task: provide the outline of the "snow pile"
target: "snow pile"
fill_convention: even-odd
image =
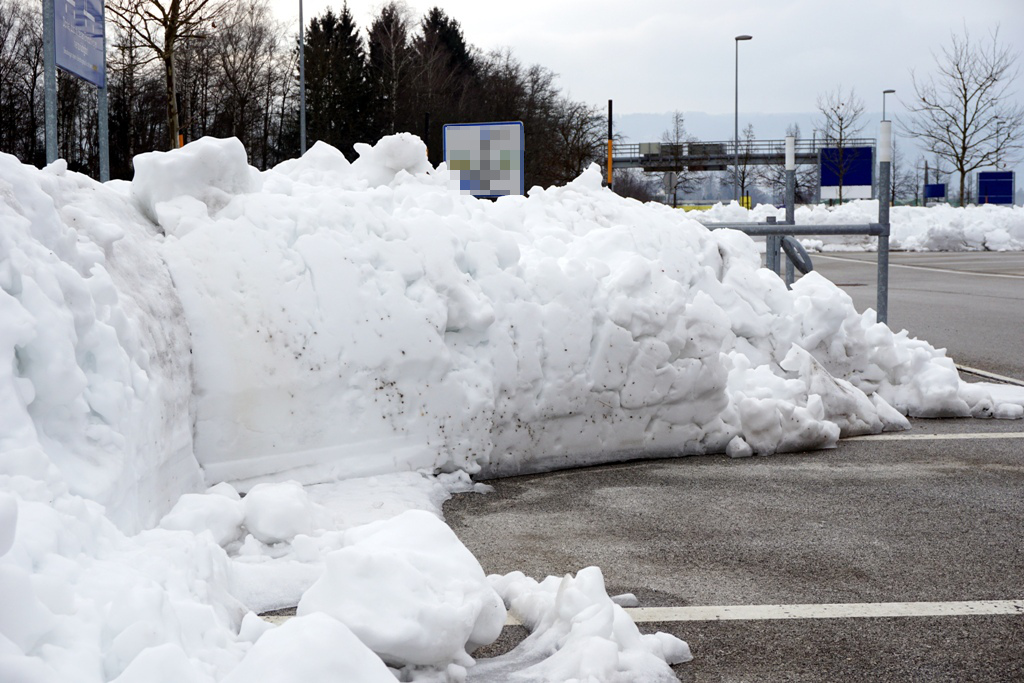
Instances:
[[[486,203],[449,192],[445,173],[426,168],[418,140],[398,136],[384,141],[352,165],[325,144],[260,176],[258,194],[241,191],[216,210],[200,202],[193,187],[144,207],[170,235],[164,249],[192,333],[197,392],[196,454],[211,478],[249,484],[284,474],[303,482],[416,468],[500,475],[631,456],[725,451],[765,453],[833,445],[839,435],[905,426],[887,403],[908,414],[970,415],[986,399],[960,397],[956,369],[939,352],[875,324],[873,311],[859,316],[843,292],[812,276],[789,294],[780,280],[761,268],[753,242],[733,231],[708,231],[679,212],[620,199],[602,189],[595,169],[566,186]],[[193,166],[201,156],[168,154],[158,164],[140,163],[134,197],[152,197],[168,165]],[[781,365],[794,346],[809,350],[824,370],[851,383],[815,385],[808,364]],[[820,392],[859,392],[861,416],[848,424],[841,405]],[[247,177],[238,153],[223,156],[222,173],[231,178]],[[1001,416],[1021,409],[993,404]]]
[[[532,633],[521,643],[505,655],[482,661],[470,672],[469,681],[507,681],[511,683],[541,683],[549,681],[604,681],[623,683],[641,680],[653,683],[678,680],[668,665],[690,661],[692,656],[686,643],[664,633],[642,635],[625,611],[606,595],[602,572],[596,566],[579,570],[576,576],[550,577],[539,583],[519,572],[490,577],[493,585]]]
[[[506,620],[505,605],[488,583],[481,566],[445,524],[426,511],[409,511],[392,519],[363,526],[349,531],[343,548],[328,555],[325,573],[304,593],[298,605],[297,615],[326,613],[346,625],[385,662],[395,666],[465,667],[474,664],[469,652],[498,638]]]
[[[188,412],[192,394],[189,332],[180,303],[146,220],[127,202],[89,178],[66,172],[62,161],[41,172],[22,165],[13,157],[0,154],[0,363],[0,474],[29,476],[69,487],[71,492],[106,505],[110,516],[127,530],[152,525],[183,491],[199,487],[202,478],[192,452],[192,427]]]
[[[670,637],[639,637],[608,602],[600,581],[587,570],[552,593],[554,582],[486,581],[477,562],[433,515],[449,492],[474,488],[467,475],[537,470],[636,455],[717,451],[735,456],[831,445],[841,435],[904,427],[904,414],[1021,417],[1022,392],[960,382],[951,361],[926,343],[892,332],[820,276],[803,277],[792,292],[761,267],[754,243],[736,231],[712,232],[677,212],[621,199],[602,189],[596,170],[567,186],[490,203],[449,192],[445,169],[429,169],[419,140],[401,135],[366,148],[352,165],[326,145],[262,174],[249,167],[238,141],[201,140],[173,153],[140,156],[136,182],[99,185],[56,164],[39,171],[0,154],[0,539],[0,681],[120,681],[318,680],[329,670],[355,680],[447,681],[475,675],[469,650],[495,636],[506,602],[538,605],[535,639],[520,653],[534,673],[629,681],[685,657],[685,644]],[[303,614],[282,627],[269,627],[251,612],[300,604]]]
[[[962,207],[942,204],[930,207],[897,206],[890,209],[890,248],[909,251],[1024,251],[1024,206],[985,205]],[[878,200],[857,200],[834,207],[819,205],[797,207],[793,215],[797,224],[864,224],[878,221]],[[781,221],[785,220],[785,210],[769,205],[759,205],[748,211],[732,201],[729,205],[717,204],[707,212],[694,212],[701,222],[763,222],[769,216]],[[818,238],[826,250],[875,250],[877,238],[860,236],[834,236]]]

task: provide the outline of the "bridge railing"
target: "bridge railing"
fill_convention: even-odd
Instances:
[[[704,158],[724,156],[734,156],[738,153],[742,157],[752,157],[783,156],[785,152],[785,139],[772,140],[742,140],[737,144],[733,141],[694,141],[675,144],[654,142],[648,143],[613,143],[612,157],[613,163],[617,160],[641,161],[645,159],[667,159]],[[835,142],[821,139],[797,139],[795,143],[795,152],[797,156],[817,155],[822,148],[835,146]],[[876,140],[869,138],[844,139],[844,147],[852,147],[875,146]]]

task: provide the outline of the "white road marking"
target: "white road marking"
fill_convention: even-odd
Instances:
[[[1011,615],[1024,616],[1024,600],[992,600],[988,601],[860,603],[822,604],[697,606],[623,608],[635,623],[660,623],[697,621],[812,619],[914,617],[997,615]],[[290,619],[291,615],[263,615],[263,619],[275,625],[279,625]],[[518,626],[524,624],[512,611],[508,612],[505,626]]]
[[[692,621],[807,619],[838,618],[926,617],[978,615],[1013,615],[1024,616],[1024,600],[1006,600],[1002,601],[858,603],[836,604],[756,605],[667,607],[634,608],[626,610],[635,622],[667,622]]]
[[[984,277],[1019,279],[1024,278],[1022,274],[990,273],[948,269],[928,266],[894,263],[890,260],[889,264],[891,268],[895,267],[930,271],[951,274]],[[815,253],[813,258],[823,258],[829,260],[833,260],[842,261],[848,263],[857,263],[877,268],[877,261],[866,261],[859,259],[830,256],[819,253]]]
[[[958,364],[955,364],[958,370],[982,377],[1018,386],[1024,386],[1024,381],[975,368]]]
[[[626,613],[637,623],[659,623],[693,621],[812,619],[839,618],[933,617],[944,616],[1011,615],[1024,616],[1024,600],[1006,600],[1000,601],[921,602],[767,605],[745,605],[625,608]],[[523,625],[519,619],[510,612],[505,625]]]
[[[993,439],[1019,439],[1024,438],[1024,432],[1007,432],[1005,433],[964,433],[942,434],[916,434],[888,433],[847,437],[842,441],[859,440],[884,441],[919,440],[970,440]]]

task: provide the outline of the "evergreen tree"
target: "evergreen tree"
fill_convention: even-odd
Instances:
[[[413,94],[414,110],[418,108],[420,117],[428,115],[431,123],[427,143],[431,163],[436,165],[442,160],[441,133],[443,124],[466,122],[479,118],[474,109],[477,92],[477,65],[470,48],[465,41],[460,24],[438,7],[433,7],[421,21],[419,34],[413,41],[416,63],[415,89]]]
[[[356,157],[353,146],[357,142],[375,142],[370,129],[373,96],[367,74],[366,53],[347,2],[338,16],[329,8],[324,15],[311,21],[305,44],[307,123],[307,134],[311,143],[321,139],[342,151],[350,160]]]

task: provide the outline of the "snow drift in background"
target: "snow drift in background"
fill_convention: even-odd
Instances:
[[[943,204],[930,207],[897,206],[890,209],[890,249],[912,251],[1024,251],[1024,207],[985,204],[980,206],[960,207]],[[878,221],[878,200],[855,200],[840,206],[830,207],[819,205],[797,207],[793,215],[797,224],[862,224]],[[728,205],[717,204],[709,211],[691,213],[692,217],[705,222],[762,222],[769,216],[781,221],[785,220],[785,210],[769,205],[759,205],[748,211],[734,202]],[[812,238],[827,250],[876,250],[876,238],[863,236],[832,236]]]

